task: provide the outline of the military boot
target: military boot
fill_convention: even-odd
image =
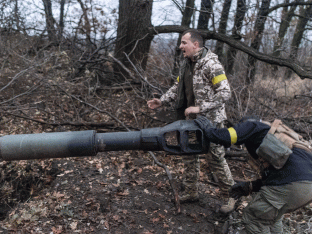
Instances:
[[[234,198],[225,198],[221,207],[219,211],[224,214],[228,214],[234,211],[235,208],[235,204],[236,202]]]

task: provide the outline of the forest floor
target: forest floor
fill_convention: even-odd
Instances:
[[[247,204],[250,197],[244,198],[237,202],[235,211],[229,215],[223,215],[219,212],[220,204],[219,190],[210,171],[207,163],[202,157],[199,185],[200,202],[181,204],[181,211],[178,212],[173,201],[173,193],[166,173],[163,168],[159,167],[148,152],[138,151],[122,151],[118,152],[103,152],[94,157],[37,160],[8,162],[0,161],[1,188],[0,197],[0,233],[47,233],[51,234],[72,233],[110,233],[114,234],[131,233],[162,233],[166,234],[181,233],[230,233],[235,234],[244,233],[244,228],[241,221],[242,211]],[[312,206],[307,206],[291,214],[286,214],[284,220],[284,233],[312,233]],[[168,167],[180,190],[181,180],[184,171],[181,156],[167,155],[163,152],[155,152],[157,159]],[[227,159],[235,180],[249,180],[256,177],[256,173],[245,161],[233,160]],[[15,117],[13,121],[7,121],[1,132],[3,134],[22,133],[17,130],[26,124]],[[36,133],[41,132],[40,128],[36,125],[28,125],[28,131]],[[124,108],[125,115],[130,112]],[[127,103],[124,99],[118,103]]]
[[[181,204],[181,213],[177,212],[175,205],[172,201],[173,194],[164,169],[154,164],[149,154],[138,151],[129,151],[127,152],[115,152],[99,153],[97,157],[76,158],[57,160],[51,160],[53,173],[53,181],[49,180],[44,188],[28,198],[25,202],[21,202],[8,213],[5,219],[0,222],[0,233],[49,233],[53,234],[68,233],[167,233],[244,233],[243,226],[241,220],[242,209],[247,205],[246,199],[237,202],[235,211],[230,216],[225,216],[219,213],[220,201],[218,195],[218,187],[213,183],[206,163],[202,159],[202,170],[200,174],[200,201],[195,203]],[[312,214],[310,206],[291,214],[287,214],[284,219],[285,227],[285,233],[311,233],[309,218]],[[162,153],[156,155],[162,162],[167,164],[172,174],[177,180],[181,178],[183,171],[181,158],[174,156],[166,156]],[[252,173],[247,164],[228,160],[235,178],[249,177]]]

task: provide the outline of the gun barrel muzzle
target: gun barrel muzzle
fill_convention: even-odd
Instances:
[[[95,137],[96,131],[90,130],[89,131],[67,132],[32,134],[8,135],[0,138],[0,154],[3,159],[7,161],[16,160],[43,159],[50,158],[78,157],[81,156],[93,156],[97,154],[95,143]]]

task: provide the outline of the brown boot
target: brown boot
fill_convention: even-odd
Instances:
[[[182,193],[179,197],[180,202],[181,204],[184,203],[195,202],[199,201],[199,196],[197,192],[194,192],[190,193]]]
[[[220,209],[220,212],[224,214],[228,214],[234,211],[235,207],[235,204],[236,202],[234,198],[226,198],[224,202]]]

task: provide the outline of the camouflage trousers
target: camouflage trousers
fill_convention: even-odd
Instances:
[[[228,192],[232,185],[234,185],[234,181],[231,174],[229,167],[224,157],[225,153],[224,147],[222,146],[211,143],[209,152],[205,156],[211,170],[216,176],[218,180],[221,193],[222,197],[228,198]],[[182,183],[185,190],[183,194],[190,194],[190,195],[198,193],[198,183],[200,167],[199,155],[189,155],[183,156],[184,168],[184,175],[183,173]]]
[[[306,205],[312,201],[312,181],[299,181],[297,182],[293,182],[289,184],[276,186],[263,186],[260,191],[254,194],[252,200],[244,210],[243,213],[243,222],[245,226],[247,233],[252,234],[283,234],[283,226],[282,222],[284,214],[291,212],[305,205]]]

